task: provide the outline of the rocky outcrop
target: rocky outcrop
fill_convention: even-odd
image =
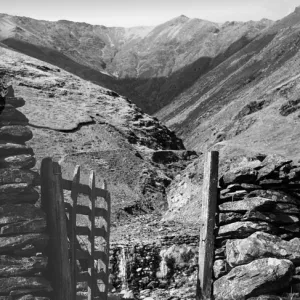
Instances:
[[[32,149],[24,144],[32,138],[32,133],[26,126],[29,120],[20,112],[16,108],[25,104],[24,99],[13,96],[11,88],[8,96],[0,98],[1,106],[4,108],[0,115],[0,294],[3,299],[50,299],[52,289],[50,283],[43,275],[47,268],[47,258],[44,253],[46,247],[49,239],[46,230],[46,213],[35,205],[39,198],[39,194],[34,187],[38,180],[39,175],[30,169],[35,166],[35,157]]]
[[[220,192],[218,208],[216,246],[214,268],[214,291],[215,299],[247,299],[253,297],[276,297],[282,297],[292,290],[294,294],[289,297],[299,296],[300,291],[297,276],[297,269],[300,264],[300,226],[299,222],[300,212],[300,181],[299,164],[283,157],[278,155],[272,155],[266,156],[260,155],[254,158],[249,158],[248,163],[244,159],[239,165],[235,165],[220,178]]]

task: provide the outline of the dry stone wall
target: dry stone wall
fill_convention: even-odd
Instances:
[[[215,251],[213,292],[216,300],[243,299],[300,299],[300,226],[299,222],[300,212],[300,164],[284,158],[278,155],[267,156],[259,155],[250,159],[246,159],[238,165],[233,167],[221,177],[220,183],[221,188],[218,209],[216,247]]]
[[[0,300],[43,300],[50,299],[52,289],[49,281],[45,278],[44,274],[47,268],[47,258],[44,253],[46,247],[48,242],[48,236],[46,233],[46,214],[36,204],[39,199],[39,194],[34,187],[38,180],[38,174],[30,169],[36,164],[32,148],[26,146],[26,142],[32,138],[32,132],[26,127],[28,120],[17,108],[25,104],[24,99],[14,96],[12,88],[10,88],[8,94],[4,97],[0,97],[0,211]]]

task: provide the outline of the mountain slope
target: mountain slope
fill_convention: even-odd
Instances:
[[[180,171],[198,155],[193,152],[185,151],[182,141],[154,118],[144,113],[127,99],[111,91],[83,80],[54,66],[8,49],[0,48],[0,75],[9,75],[12,80],[16,95],[24,98],[26,102],[25,106],[19,109],[29,118],[29,126],[33,133],[33,138],[29,144],[34,150],[39,165],[43,157],[50,156],[61,162],[64,178],[71,178],[75,165],[80,164],[82,171],[82,182],[88,182],[89,173],[91,169],[95,169],[97,176],[97,186],[101,186],[103,178],[107,180],[109,189],[112,194],[112,209],[114,222],[126,222],[127,218],[131,218],[136,215],[156,212],[160,214],[167,208],[166,195],[166,189],[176,174]]]
[[[128,97],[149,114],[154,112],[171,102],[173,98],[177,96],[190,86],[200,77],[249,43],[260,31],[272,24],[270,20],[262,20],[258,22],[228,22],[222,25],[198,19],[190,19],[184,16],[178,17],[156,27],[111,28],[83,23],[77,23],[64,20],[56,22],[41,21],[23,17],[10,16],[2,14],[0,18],[0,41],[12,48],[26,54],[56,65],[83,78],[116,91]]]
[[[283,154],[293,156],[297,155],[298,130],[300,125],[297,111],[297,106],[299,78],[299,68],[300,59],[299,55],[300,39],[300,15],[298,9],[295,12],[266,29],[248,45],[201,78],[190,88],[176,98],[174,102],[156,115],[185,139],[187,147],[200,150],[218,143],[219,147],[229,144],[235,145],[239,144],[244,147],[249,147],[258,151],[276,151]],[[282,113],[282,105],[289,105],[295,108],[295,113]]]

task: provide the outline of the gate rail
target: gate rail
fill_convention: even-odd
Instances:
[[[107,185],[105,181],[102,188],[95,187],[95,172],[91,171],[88,185],[80,184],[80,166],[76,166],[74,171],[73,180],[62,179],[61,166],[56,162],[53,162],[51,158],[43,158],[41,166],[41,196],[42,206],[47,214],[47,224],[50,237],[48,252],[49,259],[48,268],[52,281],[54,292],[54,298],[58,300],[76,300],[76,289],[77,281],[88,281],[88,300],[100,299],[106,300],[108,292],[108,282],[110,221],[111,207],[110,193],[107,190]],[[90,244],[89,251],[78,249],[77,235],[88,235]],[[79,274],[77,268],[77,259],[84,259],[88,260],[88,273]],[[77,226],[77,214],[89,215],[89,222],[88,226]],[[106,243],[106,247],[101,250],[95,250],[95,237],[103,237]],[[84,194],[89,196],[89,206],[81,205],[78,204],[78,198],[79,194]],[[107,227],[96,228],[95,217],[102,217],[105,221]],[[71,191],[72,205],[64,201],[63,190],[67,190]],[[106,203],[106,209],[102,208],[96,207],[96,201],[97,197],[102,197]],[[69,221],[66,216],[66,211],[69,211]],[[69,237],[69,243],[70,247],[68,247],[68,235]]]

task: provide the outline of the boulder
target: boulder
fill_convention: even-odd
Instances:
[[[13,251],[25,249],[27,248],[32,250],[33,248],[38,252],[42,252],[47,244],[49,239],[48,235],[41,233],[29,233],[31,234],[26,234],[14,236],[4,237],[0,237],[0,253],[3,254],[11,253]]]
[[[22,222],[8,224],[0,228],[0,236],[9,235],[13,235],[27,233],[40,233],[45,232],[47,224],[46,222],[46,218],[37,218],[39,219],[30,220]]]
[[[287,203],[296,204],[300,201],[297,201],[297,199],[289,195],[282,191],[268,190],[263,190],[259,189],[261,190],[255,190],[250,192],[246,197],[247,198],[260,197],[270,199],[274,201],[282,203]]]
[[[16,108],[21,107],[25,105],[25,100],[23,98],[19,97],[12,97],[12,96],[10,97],[6,96],[5,99],[6,104],[8,104]]]
[[[46,270],[47,262],[47,258],[45,257],[35,257],[37,256],[29,257],[24,257],[20,258],[20,257],[16,258],[11,256],[1,255],[0,258],[0,277],[6,277],[27,276],[32,275],[39,272],[44,271]]]
[[[293,161],[288,159],[280,155],[274,154],[273,155],[269,155],[261,162],[262,167],[258,172],[257,179],[259,180],[263,179],[268,176],[277,169],[278,169],[284,165],[289,163]]]
[[[228,240],[226,244],[226,259],[230,266],[233,267],[240,265],[246,264],[254,260],[261,258],[267,257],[271,257],[283,259],[289,259],[290,261],[300,263],[300,238],[295,238],[290,241],[283,240],[276,236],[263,232],[256,232],[244,239]]]
[[[15,125],[13,126],[6,126],[0,127],[0,140],[11,141],[14,143],[23,143],[33,138],[32,132],[28,127],[20,125]]]
[[[4,157],[0,157],[0,168],[11,168],[26,169],[30,169],[34,167],[36,163],[36,161],[35,157],[29,154],[23,154],[21,155],[12,156]]]
[[[25,154],[34,155],[33,150],[31,147],[24,145],[17,144],[13,143],[0,143],[0,157],[3,157],[16,155]]]
[[[15,169],[3,168],[5,169],[0,169],[0,184],[2,185],[17,183],[26,183],[30,185],[34,185],[38,181],[39,175],[37,172],[30,171],[30,170]]]
[[[13,291],[23,289],[27,289],[37,291],[41,291],[50,292],[53,290],[52,289],[49,282],[45,279],[41,277],[11,277],[7,278],[0,278],[0,290],[2,294],[8,294]]]
[[[268,209],[269,210],[274,207],[276,203],[273,200],[265,198],[257,197],[253,197],[255,198],[249,198],[242,200],[238,201],[234,201],[223,203],[219,206],[219,211],[222,212],[244,212],[252,210],[257,210],[264,211]]]
[[[39,193],[32,187],[26,183],[18,183],[14,184],[10,184],[0,185],[0,205],[8,204],[27,203],[36,203],[36,202],[39,198]]]
[[[225,236],[229,236],[233,238],[242,238],[247,237],[253,233],[257,231],[272,232],[276,229],[274,227],[268,223],[264,222],[262,222],[256,223],[248,221],[244,221],[246,222],[237,222],[225,225],[219,227],[219,229],[218,233],[219,237]]]
[[[242,300],[264,294],[270,294],[289,286],[291,280],[294,267],[292,262],[288,260],[282,260],[274,258],[262,258],[254,261],[246,265],[236,267],[230,271],[227,275],[223,276],[215,281],[213,289],[215,300]]]
[[[29,121],[25,115],[19,111],[13,106],[10,104],[6,104],[0,115],[0,123],[2,123],[4,125],[24,125],[28,124],[28,120]]]

